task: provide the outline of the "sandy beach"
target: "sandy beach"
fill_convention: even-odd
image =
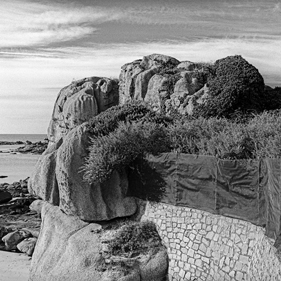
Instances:
[[[0,281],[27,281],[29,276],[29,270],[31,262],[31,257],[28,256],[24,254],[12,252],[0,251],[0,270],[1,272],[0,277]]]

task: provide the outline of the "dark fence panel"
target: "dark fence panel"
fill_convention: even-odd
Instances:
[[[129,185],[130,195],[138,197],[147,200],[162,202],[178,206],[184,206],[206,211],[213,213],[245,220],[257,225],[265,227],[267,236],[275,239],[281,232],[281,162],[279,159],[245,160],[224,160],[209,156],[169,153],[164,153],[157,156],[150,155],[144,159],[138,159],[129,170]]]

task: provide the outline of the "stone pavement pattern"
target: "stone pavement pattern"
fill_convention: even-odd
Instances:
[[[240,281],[244,280],[267,281],[275,281],[281,280],[281,272],[280,263],[276,255],[276,248],[273,247],[273,241],[266,237],[264,229],[245,221],[212,214],[206,212],[188,208],[168,205],[161,203],[155,203],[147,202],[142,220],[150,220],[156,223],[159,234],[167,248],[170,262],[169,267],[169,274],[170,280],[222,281],[233,280]]]

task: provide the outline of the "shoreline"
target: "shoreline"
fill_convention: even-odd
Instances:
[[[48,145],[48,141],[46,140],[43,141],[33,142],[28,141],[24,142],[18,141],[12,142],[4,141],[0,141],[0,146],[8,146],[8,147],[7,151],[3,150],[0,150],[0,153],[11,154],[42,154],[46,149]],[[9,148],[9,146],[19,146],[15,148]]]

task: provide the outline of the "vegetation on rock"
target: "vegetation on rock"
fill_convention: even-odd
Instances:
[[[108,247],[109,252],[113,255],[124,255],[133,254],[137,255],[141,253],[146,253],[156,246],[162,246],[160,237],[157,231],[155,224],[152,221],[138,222],[129,221],[121,227],[118,231],[115,237],[109,242]]]
[[[194,114],[195,116],[210,117],[218,116],[219,117],[227,117],[236,110],[238,109],[244,112],[249,111],[259,112],[264,109],[264,87],[265,87],[263,78],[257,69],[240,56],[230,56],[216,61],[214,65],[208,67],[209,73],[207,81],[209,89],[209,95],[205,102],[196,108]]]
[[[134,160],[147,154],[156,154],[164,152],[175,152],[202,155],[208,155],[223,159],[256,159],[265,157],[276,158],[281,157],[281,116],[280,111],[265,112],[258,115],[249,115],[245,118],[239,119],[238,117],[232,120],[225,118],[219,118],[213,117],[208,119],[201,117],[197,119],[183,116],[172,119],[151,111],[143,104],[127,104],[123,107],[119,106],[112,108],[96,117],[101,123],[92,120],[93,128],[92,126],[93,134],[92,143],[89,149],[89,155],[84,170],[84,177],[87,181],[92,182],[97,181],[102,182],[110,176],[113,170],[129,165]],[[104,120],[101,115],[106,116]]]

